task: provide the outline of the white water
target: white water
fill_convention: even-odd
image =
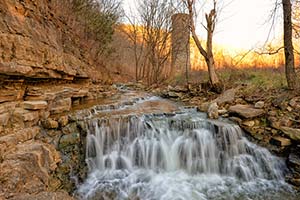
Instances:
[[[132,199],[167,200],[238,199],[296,199],[290,186],[284,182],[283,174],[286,169],[284,162],[280,159],[271,155],[269,151],[250,142],[243,136],[240,128],[236,125],[207,120],[202,114],[189,110],[179,114],[131,116],[112,116],[108,118],[92,119],[88,121],[89,132],[87,138],[86,160],[89,168],[89,175],[86,181],[77,189],[81,199]]]

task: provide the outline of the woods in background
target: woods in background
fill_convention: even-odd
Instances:
[[[190,46],[191,63],[192,69],[204,69],[208,71],[209,77],[209,81],[214,91],[221,92],[223,88],[222,81],[217,74],[217,68],[260,67],[272,67],[285,66],[288,85],[290,89],[295,89],[299,88],[295,69],[299,62],[299,46],[297,42],[299,39],[300,22],[299,11],[300,1],[283,0],[279,0],[284,12],[284,47],[279,44],[279,49],[276,55],[270,52],[274,49],[276,50],[276,44],[272,43],[265,47],[270,55],[263,53],[260,54],[253,50],[234,53],[230,52],[225,48],[213,44],[213,37],[219,14],[218,1],[211,0],[211,8],[207,12],[203,11],[203,23],[199,23],[195,18],[199,11],[196,5],[196,0],[141,0],[136,2],[137,12],[132,16],[126,15],[128,25],[119,26],[118,23],[123,15],[121,0],[114,0],[110,1],[104,0],[63,0],[65,1],[55,0],[50,3],[63,23],[68,25],[69,29],[63,32],[68,33],[62,35],[65,51],[74,51],[78,55],[89,58],[87,63],[92,63],[98,65],[104,65],[103,62],[109,58],[107,55],[114,51],[120,52],[118,44],[113,44],[115,30],[122,31],[125,36],[119,42],[124,43],[126,39],[130,44],[128,46],[131,56],[128,61],[121,61],[131,63],[134,73],[135,81],[143,81],[150,85],[162,82],[166,80],[170,80],[173,74],[171,55],[177,49],[171,48],[172,22],[172,16],[177,13],[187,13],[190,17],[190,21],[189,26],[191,35]],[[197,27],[203,27],[206,34],[206,39],[202,40],[196,33]],[[123,63],[119,63],[118,69],[127,70],[122,68]],[[182,76],[186,76],[189,74],[182,71]]]
[[[112,37],[114,33],[116,25],[119,21],[123,14],[121,0],[96,0],[98,1],[90,0],[52,0],[50,3],[51,9],[54,13],[54,16],[58,18],[61,22],[61,38],[65,52],[72,52],[72,53],[83,60],[90,65],[98,66],[99,69],[104,67],[103,60],[112,50],[110,44],[113,38]]]

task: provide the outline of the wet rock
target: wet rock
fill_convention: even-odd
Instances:
[[[293,152],[289,155],[288,160],[288,166],[294,170],[292,171],[298,172],[296,173],[300,173],[300,157],[299,152]]]
[[[44,121],[43,122],[43,127],[47,129],[57,129],[59,127],[59,123],[56,121],[52,119],[48,119]]]
[[[251,120],[250,121],[246,121],[242,122],[242,125],[249,127],[251,127],[255,126],[255,121]]]
[[[88,89],[80,89],[76,91],[73,91],[75,92],[71,95],[72,97],[73,98],[79,98],[86,97],[88,95],[89,91]]]
[[[211,104],[210,105],[208,109],[208,117],[212,119],[217,119],[219,116],[218,110],[218,106],[216,102]]]
[[[232,117],[229,117],[230,120],[237,123],[237,124],[241,125],[242,123],[242,119],[239,119],[241,118],[230,116]]]
[[[78,133],[77,124],[78,123],[74,122],[67,125],[68,126],[63,127],[62,132],[66,135],[76,133]]]
[[[199,105],[201,106],[198,106],[198,109],[203,112],[207,112],[209,108],[210,104],[209,102],[206,102]]]
[[[288,127],[280,127],[280,130],[287,136],[291,139],[294,140],[298,142],[300,142],[300,129],[296,129]]]
[[[283,147],[288,146],[290,146],[292,144],[291,140],[283,137],[277,136],[273,137],[272,137],[270,141],[270,143],[275,145]]]
[[[59,143],[59,147],[60,149],[68,146],[78,144],[80,141],[80,134],[78,133],[72,133],[74,134],[63,135],[60,139]]]
[[[170,91],[169,93],[168,91],[168,97],[171,98],[179,98],[183,96],[181,93],[174,92]]]
[[[240,104],[236,105],[229,107],[229,112],[235,114],[236,114],[242,117],[247,119],[248,118],[253,118],[261,116],[264,114],[264,110],[260,109],[253,108],[252,106],[248,105],[243,105]]]
[[[257,104],[256,102],[254,107],[260,109],[264,108],[265,104],[264,101],[258,101]]]
[[[67,125],[69,121],[68,118],[68,116],[63,116],[61,117],[60,117],[58,121],[60,126],[63,127]]]
[[[295,186],[300,187],[300,178],[290,178],[292,179],[288,180],[288,182]]]
[[[225,109],[220,109],[219,111],[218,109],[218,114],[220,115],[224,115],[229,112]]]
[[[42,110],[47,108],[48,104],[46,101],[24,101],[23,103],[24,109],[29,110]]]
[[[245,126],[242,125],[243,130],[244,130],[254,138],[259,141],[264,141],[264,136],[263,134],[265,131],[262,127],[256,126],[251,127]]]

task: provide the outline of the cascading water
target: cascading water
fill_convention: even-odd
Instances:
[[[77,192],[82,199],[145,199],[154,200],[163,199],[167,200],[180,199],[184,200],[221,199],[296,199],[290,186],[284,182],[283,174],[286,166],[282,160],[271,155],[269,151],[250,142],[244,137],[238,125],[217,121],[209,121],[203,114],[191,109],[186,109],[176,113],[132,115],[113,115],[109,117],[92,118],[87,120],[88,130],[86,156],[89,169],[89,175],[85,183],[80,186]]]

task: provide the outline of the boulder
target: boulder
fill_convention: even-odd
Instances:
[[[46,119],[43,123],[43,127],[47,129],[55,129],[59,127],[59,123],[56,121],[52,119]]]
[[[280,127],[280,130],[291,139],[296,141],[299,142],[300,142],[300,129],[298,129],[287,127]]]
[[[229,107],[229,112],[235,114],[236,114],[242,117],[247,119],[249,118],[253,118],[261,116],[265,113],[264,110],[260,109],[253,108],[252,106],[248,105],[243,105],[240,104],[236,105]]]
[[[198,106],[198,109],[203,112],[207,112],[209,108],[210,104],[209,102],[205,102],[199,105],[201,106]]]
[[[212,119],[217,119],[219,117],[218,106],[216,102],[211,104],[210,105],[208,109],[208,117]]]
[[[48,104],[46,101],[24,101],[23,103],[24,109],[29,110],[42,110],[47,108]]]
[[[68,116],[63,116],[61,117],[60,117],[58,121],[60,126],[63,127],[67,125],[69,121],[68,118]]]
[[[242,125],[249,127],[251,127],[255,126],[255,121],[251,120],[247,121],[242,122]]]
[[[290,146],[292,143],[290,139],[278,136],[274,136],[276,137],[272,137],[270,141],[270,143],[275,145],[283,147],[288,146]]]
[[[256,102],[254,107],[260,109],[264,108],[265,104],[264,101],[259,101],[257,102]]]

